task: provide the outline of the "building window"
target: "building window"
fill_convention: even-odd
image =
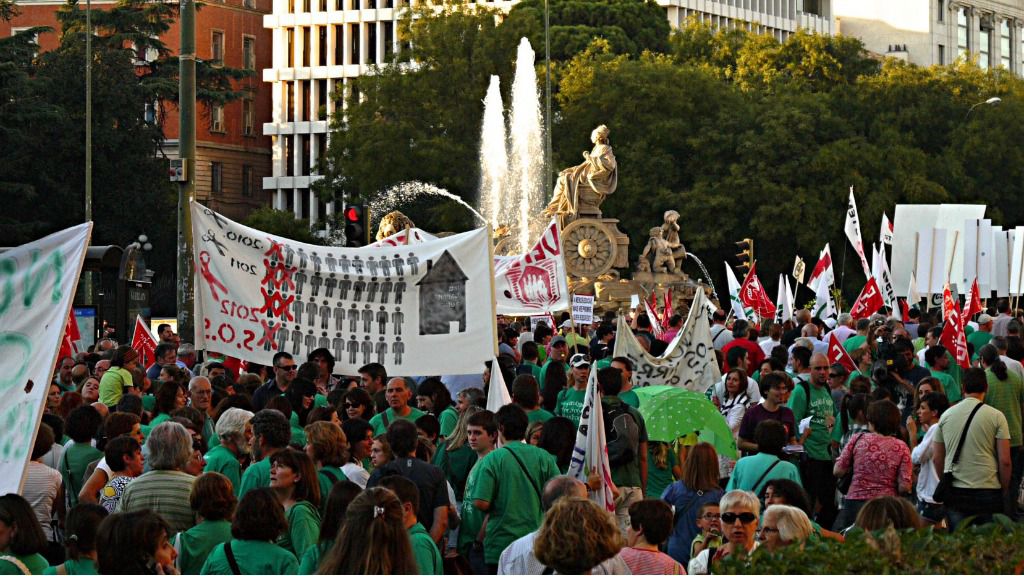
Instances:
[[[255,38],[250,36],[243,36],[243,67],[248,70],[255,70]]]
[[[215,30],[211,34],[211,60],[213,65],[218,66],[223,65],[224,51],[224,32]]]
[[[803,12],[806,13],[821,16],[821,4],[820,0],[804,0],[803,5]]]
[[[253,191],[255,188],[255,172],[253,166],[249,165],[242,165],[242,195],[245,197],[249,197],[253,196]]]
[[[254,136],[255,132],[254,128],[255,122],[255,113],[253,100],[249,98],[242,99],[242,113],[243,135],[248,136]]]
[[[156,101],[145,104],[144,117],[144,121],[149,124],[156,124],[158,120],[158,102]]]
[[[211,115],[210,132],[224,132],[224,110],[222,104],[213,104],[211,110]]]
[[[1009,22],[1004,18],[1000,23],[1000,63],[1002,67],[1009,71],[1012,71],[1011,58],[1011,35]]]
[[[957,11],[957,56],[961,57],[966,55],[969,49],[969,30],[968,23],[967,8],[963,8]]]
[[[12,27],[10,33],[12,37],[18,34],[26,33],[27,30],[30,30],[30,27]],[[38,43],[39,37],[38,33],[30,35],[30,40],[38,49]],[[38,57],[38,50],[33,50],[33,58]]]
[[[223,164],[220,162],[211,162],[211,194],[220,194],[223,190]]]
[[[287,39],[287,44],[286,48],[287,56],[287,67],[290,68],[294,67],[294,54],[295,32],[295,28],[288,28],[286,33]]]
[[[945,6],[945,0],[937,0],[937,22],[944,22]]]
[[[987,28],[981,28],[979,38],[979,66],[983,69],[987,69],[991,67],[991,61],[990,57],[991,51],[991,30]]]
[[[253,9],[255,8],[255,0],[243,0],[243,6],[244,8]]]
[[[938,48],[938,63],[940,66],[946,64],[945,51],[945,46],[939,43]]]

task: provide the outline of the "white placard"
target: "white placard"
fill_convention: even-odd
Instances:
[[[574,295],[572,297],[572,316],[573,320],[577,326],[584,325],[589,325],[593,324],[594,296],[590,295]]]
[[[1013,247],[1010,258],[1010,266],[1009,289],[1010,295],[1015,296],[1020,296],[1024,291],[1024,226],[1017,226],[1014,231],[1014,236]]]
[[[950,262],[944,260],[953,257],[953,276],[950,280],[954,284],[960,282],[960,272],[963,267],[964,246],[963,241],[965,221],[969,219],[980,219],[984,217],[985,205],[951,204],[921,205],[896,205],[894,221],[893,251],[890,268],[893,274],[892,281],[897,290],[904,290],[909,284],[910,274],[920,262],[920,250],[915,254],[915,238],[929,233],[933,227],[946,230],[941,253],[943,257],[941,279],[944,285]],[[923,295],[926,291],[927,269],[916,268],[916,276]],[[959,230],[958,247],[953,255],[953,244]],[[961,292],[965,292],[969,287],[961,287]]]
[[[991,220],[981,219],[970,219],[965,221],[962,249],[964,253],[962,273],[959,280],[959,285],[970,287],[976,277],[978,281],[980,294],[990,293],[991,277],[992,241]]]
[[[923,295],[942,293],[945,285],[946,277],[946,256],[945,252],[947,231],[943,229],[934,228],[920,234],[917,243],[917,259],[916,263],[918,290]]]
[[[531,331],[536,331],[537,327],[542,323],[546,325],[551,325],[552,321],[550,317],[546,315],[536,315],[534,316],[530,316],[531,327]]]
[[[1012,242],[1010,236],[1014,233],[1005,231],[1000,227],[994,226],[992,231],[993,245],[992,274],[993,283],[991,287],[996,293],[997,297],[1005,297],[1009,296],[1010,279],[1010,258]]]

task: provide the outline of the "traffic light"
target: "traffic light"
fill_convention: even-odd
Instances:
[[[369,211],[366,205],[347,205],[344,212],[344,219],[345,247],[362,247],[369,244]]]
[[[741,252],[736,255],[740,263],[734,267],[745,271],[749,271],[754,261],[754,241],[750,238],[744,238],[743,240],[735,243]]]

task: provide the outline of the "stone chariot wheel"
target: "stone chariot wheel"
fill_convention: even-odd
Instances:
[[[618,247],[610,230],[602,222],[586,219],[580,219],[569,224],[562,232],[565,261],[568,273],[573,276],[580,277],[595,278],[608,272],[612,267],[616,258]]]
[[[510,237],[504,237],[499,240],[495,246],[494,253],[497,256],[510,256],[515,255],[519,250],[519,245]]]

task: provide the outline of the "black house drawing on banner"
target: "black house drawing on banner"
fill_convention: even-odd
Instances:
[[[435,263],[431,260],[427,260],[427,272],[417,283],[419,290],[419,299],[420,335],[435,334],[451,334],[451,322],[458,322],[458,332],[466,332],[466,282],[468,278],[450,253],[446,249]]]

